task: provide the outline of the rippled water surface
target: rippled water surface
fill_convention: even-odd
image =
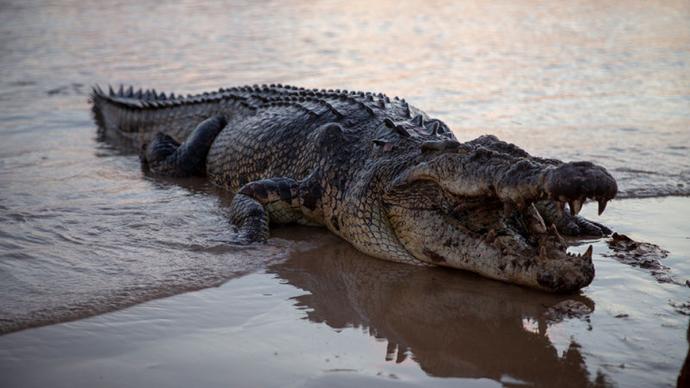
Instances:
[[[195,350],[205,362],[206,385],[240,381],[249,386],[293,384],[457,384],[521,384],[673,385],[686,353],[688,287],[657,283],[649,273],[600,256],[607,251],[604,241],[595,242],[597,278],[576,300],[593,311],[586,317],[549,320],[547,308],[566,300],[453,272],[408,268],[369,260],[321,230],[281,230],[266,246],[238,248],[222,243],[229,233],[225,213],[230,196],[198,180],[165,181],[142,174],[136,156],[98,141],[86,98],[91,84],[121,83],[189,94],[238,84],[288,83],[302,86],[380,91],[401,96],[447,123],[463,141],[488,132],[518,144],[532,153],[566,160],[589,159],[606,166],[618,179],[623,200],[613,202],[603,219],[623,232],[661,245],[672,253],[664,263],[678,284],[690,278],[690,204],[690,5],[684,1],[558,2],[325,1],[305,2],[182,2],[162,4],[152,1],[60,2],[2,1],[0,11],[0,333],[95,315],[155,299],[227,283],[221,287],[153,302],[86,320],[0,336],[0,375],[11,373],[17,386],[62,381],[69,387],[71,372],[82,371],[83,384],[91,384],[106,367],[122,385],[138,384],[126,371],[143,367],[154,384],[185,381],[187,359],[174,357],[182,348]],[[117,349],[135,365],[97,349]],[[44,366],[44,374],[31,373],[34,362]]]

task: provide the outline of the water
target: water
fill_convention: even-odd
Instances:
[[[301,86],[379,91],[401,96],[447,123],[462,141],[490,132],[535,154],[568,160],[589,159],[606,166],[618,178],[622,198],[690,195],[690,28],[690,6],[684,1],[542,3],[519,1],[488,4],[465,2],[229,2],[160,4],[152,1],[102,3],[5,1],[0,4],[0,291],[0,332],[82,318],[158,298],[228,283],[222,287],[192,294],[212,310],[224,303],[215,299],[234,291],[245,298],[229,300],[239,317],[255,317],[260,327],[238,331],[261,344],[262,327],[293,329],[299,334],[271,345],[280,350],[296,346],[299,336],[315,336],[316,344],[333,340],[339,331],[357,339],[352,351],[362,357],[355,367],[367,376],[379,364],[412,382],[439,382],[434,377],[479,377],[502,382],[503,375],[538,383],[553,383],[538,370],[519,376],[509,363],[470,359],[479,369],[494,368],[491,373],[460,373],[468,357],[452,351],[432,363],[419,346],[434,343],[434,330],[416,327],[408,334],[398,334],[392,320],[353,296],[351,303],[358,316],[346,312],[337,325],[328,317],[313,320],[327,325],[302,325],[313,306],[295,310],[289,300],[303,289],[319,298],[319,292],[281,274],[276,265],[311,274],[321,283],[331,275],[305,265],[300,256],[340,257],[327,248],[336,242],[317,230],[283,230],[265,246],[240,249],[221,243],[228,232],[224,213],[230,197],[199,180],[164,181],[143,175],[136,157],[98,141],[86,100],[90,84],[122,83],[189,94],[238,84],[289,83]],[[598,257],[596,282],[582,293],[596,305],[588,324],[577,319],[555,324],[541,341],[562,353],[574,335],[587,367],[568,369],[592,382],[600,372],[611,383],[658,382],[669,385],[676,377],[686,351],[687,318],[672,307],[688,301],[688,290],[671,284],[659,285],[646,272]],[[689,278],[687,218],[690,214],[687,198],[614,201],[603,219],[626,233],[660,244],[672,252],[665,263],[679,282]],[[151,339],[160,334],[145,325],[152,313],[147,303],[113,315],[0,337],[9,351],[2,360],[37,360],[81,324],[106,337],[109,319],[133,319]],[[403,372],[377,354],[379,339],[356,332],[366,318],[389,342],[401,335],[411,349]],[[515,318],[527,310],[534,317],[537,301],[547,297],[521,290],[517,311],[489,307],[487,316]],[[255,292],[247,290],[249,279],[258,283],[289,316],[275,323]],[[459,274],[443,275],[438,284],[452,295],[463,295],[469,291],[453,284]],[[500,300],[508,292],[500,286],[474,281],[491,299]],[[181,296],[151,304],[175,312],[190,301]],[[439,326],[449,330],[458,317],[444,311],[439,318]],[[277,357],[266,381],[278,382],[283,361]],[[26,355],[16,350],[32,338],[40,351]],[[219,314],[203,316],[183,327],[218,321]],[[370,262],[371,272],[398,271]],[[239,351],[234,364],[248,367],[257,365],[242,359]],[[631,314],[633,322],[615,318],[619,310]],[[311,376],[307,360],[296,375]],[[357,281],[363,271],[343,269]],[[425,305],[423,292],[409,306]],[[466,329],[482,338],[479,324]],[[605,252],[604,242],[597,242],[595,254]],[[244,343],[238,337],[228,336],[228,344]],[[417,274],[422,291],[427,276]],[[414,313],[398,307],[401,318]],[[314,347],[304,352],[320,354]]]

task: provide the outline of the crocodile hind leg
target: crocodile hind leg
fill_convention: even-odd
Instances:
[[[291,178],[277,177],[278,178],[265,179],[251,182],[243,186],[234,197],[231,205],[230,214],[231,221],[238,229],[238,243],[248,243],[266,241],[269,236],[269,223],[278,224],[285,224],[297,222],[308,223],[305,219],[302,209],[302,202],[300,194],[300,183]]]
[[[199,124],[192,132],[184,143],[180,144],[171,137],[161,132],[157,133],[149,144],[143,146],[141,158],[143,166],[152,172],[159,175],[177,177],[204,176],[206,171],[206,158],[211,145],[218,134],[228,124],[223,116],[214,116]]]

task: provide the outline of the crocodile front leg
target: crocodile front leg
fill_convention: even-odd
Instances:
[[[230,214],[231,221],[238,229],[238,243],[264,242],[269,238],[269,224],[281,224],[298,223],[306,225],[319,225],[319,220],[314,218],[313,211],[321,199],[313,197],[320,194],[314,192],[312,180],[308,178],[304,182],[299,182],[291,178],[279,177],[251,182],[242,187],[234,197],[231,205]]]

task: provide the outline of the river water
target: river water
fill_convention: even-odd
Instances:
[[[106,373],[113,387],[145,382],[159,385],[199,378],[179,352],[196,351],[207,386],[238,380],[243,385],[443,385],[464,384],[673,385],[687,352],[688,287],[656,281],[647,271],[627,266],[600,255],[608,251],[604,241],[594,241],[598,278],[574,300],[592,311],[584,316],[549,319],[548,308],[571,298],[549,296],[452,271],[406,268],[365,258],[323,231],[301,228],[280,230],[265,246],[240,248],[226,245],[228,195],[199,180],[162,180],[143,175],[136,156],[98,140],[87,101],[90,84],[122,83],[178,93],[193,93],[241,84],[286,83],[302,86],[377,91],[400,96],[447,123],[462,141],[490,132],[533,153],[565,160],[589,159],[605,166],[618,178],[621,194],[602,219],[619,230],[671,251],[664,263],[677,283],[690,279],[690,200],[690,4],[682,1],[559,2],[515,1],[495,2],[389,1],[201,2],[107,1],[0,1],[0,334],[122,310],[79,321],[0,336],[0,373],[17,386],[91,384]],[[130,371],[141,368],[151,380],[139,380]]]

